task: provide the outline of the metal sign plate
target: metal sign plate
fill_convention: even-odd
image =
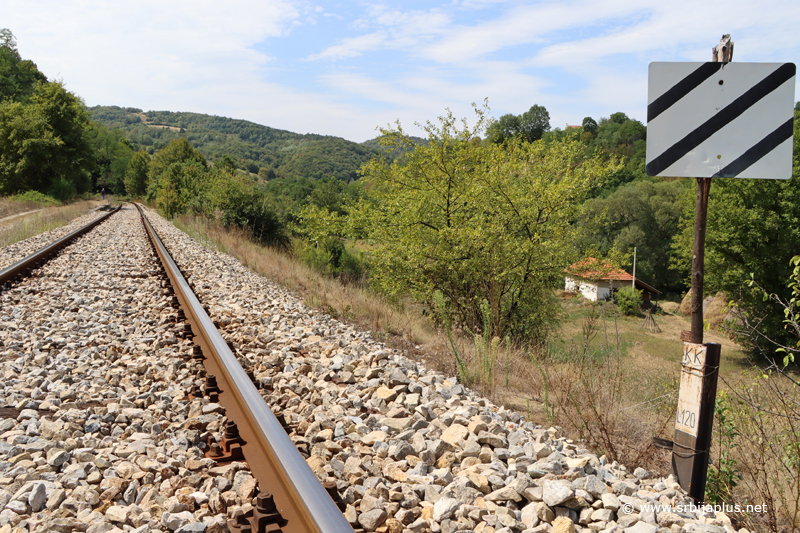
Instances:
[[[659,176],[759,178],[790,179],[792,171],[792,141],[796,66],[792,63],[735,63],[654,62],[649,65],[648,96],[648,119],[646,169],[648,175]]]

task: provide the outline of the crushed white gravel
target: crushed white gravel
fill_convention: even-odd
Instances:
[[[690,502],[671,476],[663,479],[607,461],[559,434],[474,394],[450,377],[431,371],[347,324],[308,308],[287,291],[245,269],[235,258],[203,247],[150,210],[148,216],[246,369],[251,371],[267,403],[287,420],[291,437],[320,481],[335,480],[346,506],[345,516],[356,529],[384,532],[581,533],[597,532],[658,533],[674,532],[735,533],[728,516],[677,508]],[[137,531],[225,531],[225,521],[247,510],[257,485],[243,463],[218,468],[202,456],[202,432],[218,433],[224,420],[222,409],[205,399],[189,400],[185,393],[198,383],[197,370],[180,356],[191,352],[191,342],[179,339],[172,309],[161,292],[153,258],[135,209],[127,208],[0,298],[0,533],[39,531]]]

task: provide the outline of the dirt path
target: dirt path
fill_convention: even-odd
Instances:
[[[46,208],[39,208],[41,209],[37,209],[24,212],[15,214],[7,217],[1,218],[0,219],[0,223],[3,223],[23,216],[28,215],[39,212],[44,210]]]

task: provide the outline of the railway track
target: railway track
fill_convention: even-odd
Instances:
[[[170,320],[175,322],[178,335],[188,343],[194,338],[191,351],[185,351],[182,355],[203,382],[194,384],[188,398],[199,399],[206,404],[222,405],[226,416],[224,430],[218,438],[207,432],[198,444],[213,463],[222,466],[244,461],[257,481],[258,491],[249,508],[227,520],[226,525],[230,531],[261,533],[269,531],[298,532],[353,532],[352,528],[344,518],[329,492],[337,496],[335,486],[323,487],[298,452],[281,425],[271,412],[225,342],[221,337],[139,206],[135,206],[159,265],[144,277],[156,277],[163,292],[162,298],[177,310]],[[12,291],[24,281],[35,282],[45,264],[77,239],[91,231],[119,211],[119,207],[0,271],[0,285]],[[36,292],[37,288],[22,288],[20,292]],[[5,411],[20,417],[18,410]]]
[[[257,503],[251,516],[240,515],[241,519],[227,524],[231,530],[260,532],[281,530],[290,533],[314,532],[327,533],[353,532],[329,493],[336,490],[335,485],[324,488],[319,482],[262,398],[259,392],[219,333],[140,207],[136,205],[169,283],[164,283],[166,292],[175,294],[188,326],[187,335],[194,335],[196,346],[193,357],[204,361],[207,374],[202,393],[207,396],[215,393],[231,421],[238,425],[228,427],[221,443],[210,444],[210,449],[206,456],[222,462],[245,458],[263,491],[256,497]]]
[[[79,237],[85,234],[104,221],[119,210],[121,206],[116,207],[118,208],[108,210],[105,214],[71,232],[12,264],[0,270],[0,286],[27,275],[35,268],[36,268],[52,257]]]
[[[479,531],[483,533],[551,533],[557,516],[573,519],[571,533],[608,533],[634,528],[639,533],[682,533],[700,523],[702,533],[736,533],[723,521],[698,515],[660,516],[639,511],[648,502],[676,504],[684,497],[674,481],[637,470],[635,475],[557,434],[473,394],[451,378],[425,369],[348,325],[313,311],[226,255],[206,249],[148,210],[127,206],[44,263],[35,260],[8,279],[0,294],[0,533],[47,531],[220,533],[226,531],[368,531],[402,533]],[[636,511],[624,514],[621,502]]]

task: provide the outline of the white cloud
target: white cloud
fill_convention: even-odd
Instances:
[[[795,25],[787,20],[796,20],[800,13],[800,7],[793,7],[794,14],[783,11],[766,10],[754,3],[748,1],[733,5],[729,4],[721,11],[716,4],[704,4],[693,2],[663,4],[654,2],[647,17],[632,25],[619,27],[611,31],[583,39],[563,42],[545,47],[536,56],[534,64],[541,66],[563,66],[588,64],[609,56],[628,54],[647,60],[688,60],[701,61],[710,60],[712,47],[723,32],[732,33],[736,42],[738,36],[747,35],[752,27],[770,27],[771,43],[781,42],[786,43],[795,42],[794,47],[797,51],[796,38],[781,41],[775,38],[775,32],[788,33],[789,26],[796,32]],[[664,52],[678,46],[683,47],[679,55],[686,54],[690,57],[665,56]],[[756,56],[753,49],[738,45],[734,51],[741,51]],[[776,47],[767,45],[760,48],[774,51]]]
[[[382,46],[386,42],[387,36],[382,30],[374,33],[368,34],[353,38],[344,39],[338,44],[327,48],[318,54],[313,54],[308,56],[307,60],[329,59],[339,59],[359,56],[368,51],[374,51]]]
[[[417,48],[443,32],[450,20],[446,14],[437,9],[425,11],[410,11],[390,10],[380,5],[367,6],[367,15],[354,21],[351,25],[355,28],[375,31],[355,37],[342,38],[337,44],[328,47],[319,53],[308,56],[308,60],[331,59],[336,60],[351,57],[356,57],[368,52],[374,52],[387,49],[408,51]]]
[[[427,57],[443,63],[458,63],[473,60],[501,50],[508,47],[544,43],[548,39],[559,39],[565,36],[567,30],[577,31],[583,28],[599,24],[607,20],[636,13],[643,9],[642,3],[631,0],[622,0],[615,2],[598,2],[590,0],[553,3],[543,2],[530,5],[515,6],[503,12],[500,16],[474,25],[453,27],[444,38],[426,48],[424,52]]]
[[[458,116],[472,116],[469,104],[488,96],[495,115],[523,112],[535,103],[549,108],[554,126],[621,111],[642,119],[646,94],[646,64],[653,60],[708,60],[711,47],[723,32],[733,33],[737,61],[787,61],[800,55],[800,38],[795,26],[800,17],[800,3],[793,0],[773,0],[768,6],[747,0],[731,0],[724,8],[709,0],[677,0],[669,4],[654,0],[563,0],[559,1],[489,0],[453,0],[421,9],[404,9],[401,4],[331,4],[301,0],[238,0],[223,6],[209,0],[142,1],[131,3],[114,3],[95,0],[3,0],[3,21],[16,35],[22,56],[33,59],[48,76],[61,78],[90,105],[109,104],[201,112],[242,118],[293,131],[328,133],[361,140],[374,136],[374,127],[400,119],[408,125],[440,115],[449,106]],[[306,39],[312,50],[296,46],[297,39]],[[313,61],[295,61],[298,53]]]

